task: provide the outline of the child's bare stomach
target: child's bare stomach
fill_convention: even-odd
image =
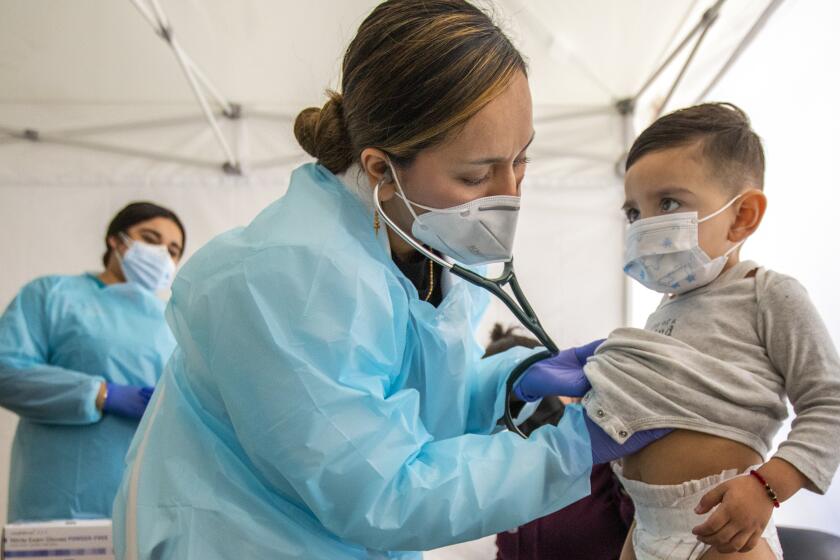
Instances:
[[[754,465],[763,463],[762,457],[748,446],[725,438],[687,430],[677,429],[668,435],[649,445],[640,451],[622,460],[623,477],[657,485],[675,485],[689,480],[700,479],[728,469],[744,470]]]

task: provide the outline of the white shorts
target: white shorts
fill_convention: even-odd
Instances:
[[[699,542],[691,530],[707,519],[711,513],[699,515],[693,512],[703,495],[716,486],[741,474],[735,468],[698,480],[692,480],[676,485],[653,485],[623,478],[621,466],[613,462],[613,469],[635,505],[635,528],[632,535],[632,541],[637,560],[660,560],[665,559],[696,560],[709,550],[710,546]],[[774,522],[771,517],[762,535],[777,559],[782,560],[783,554]]]

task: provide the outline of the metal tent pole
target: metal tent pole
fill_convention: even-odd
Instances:
[[[141,0],[130,0],[150,24],[159,36],[170,46],[211,129],[227,159],[223,166],[224,172],[234,174],[241,174],[241,167],[239,162],[221,130],[204,94],[202,86],[213,96],[223,109],[225,115],[234,118],[239,116],[239,107],[232,104],[223,99],[216,88],[211,84],[204,74],[197,70],[198,66],[190,59],[173,35],[173,31],[164,13],[157,0],[149,0],[152,9]]]
[[[721,7],[725,0],[717,0],[711,7],[706,10],[698,23],[696,24],[656,70],[651,75],[632,98],[636,102],[650,87],[661,74],[685,48],[696,35],[708,27],[717,17]]]
[[[778,8],[782,4],[783,0],[770,0],[765,9],[753,25],[745,35],[727,60],[708,85],[697,98],[695,104],[700,102],[705,99],[710,92],[730,69],[752,42]]]
[[[699,49],[709,30],[718,18],[719,13],[716,9],[708,18],[704,15],[703,19],[705,24],[692,49],[663,101],[660,105],[655,116],[657,118],[661,115],[672,98]]]
[[[220,92],[213,82],[207,77],[201,69],[191,58],[186,51],[182,50],[182,54],[195,76],[198,80],[212,97],[222,110],[225,117],[232,119],[236,119],[240,117],[241,113],[241,105],[228,101]]]
[[[10,135],[6,138],[0,138],[0,145],[15,142],[33,142],[58,145],[128,156],[167,162],[175,162],[180,164],[201,167],[214,167],[218,165],[208,161],[203,161],[169,154],[107,144],[75,137],[71,135],[63,136],[31,129],[24,129],[6,133]]]

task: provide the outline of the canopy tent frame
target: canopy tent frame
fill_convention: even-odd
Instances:
[[[727,60],[709,83],[697,97],[694,103],[698,103],[707,98],[708,95],[727,73],[765,26],[771,17],[778,9],[784,0],[771,0],[756,20],[753,25],[746,33]]]
[[[209,105],[205,92],[209,94],[222,109],[222,113],[226,118],[235,119],[241,117],[241,106],[230,102],[221,95],[215,86],[185,52],[176,38],[171,25],[157,0],[130,0],[156,32],[172,50],[179,65],[215,137],[227,159],[223,165],[223,169],[226,173],[241,174],[241,166],[220,128],[214,114]]]
[[[718,0],[715,5],[708,9],[702,16],[700,24],[701,28],[696,40],[684,63],[672,84],[664,100],[660,103],[656,113],[657,118],[661,115],[673,96],[694,59],[709,31],[714,24],[719,19],[720,8],[724,0]]]
[[[689,59],[684,66],[680,75],[671,87],[671,92],[675,90],[685,72],[704,37],[710,28],[717,20],[725,0],[717,0],[714,4],[704,11],[699,21],[684,37],[680,42],[670,53],[662,63],[657,67],[634,95],[621,102],[625,104],[629,103],[631,107],[635,107],[636,103],[655,82],[658,77],[671,65],[679,54],[684,51],[694,37],[700,34],[696,41]]]
[[[225,158],[221,168],[226,174],[243,175],[243,169],[235,150],[226,138],[219,125],[220,119],[239,120],[243,115],[242,106],[227,99],[176,39],[171,25],[158,0],[129,0],[156,33],[172,51],[201,110],[202,116],[188,115],[48,131],[32,128],[16,129],[0,125],[0,132],[7,137],[0,139],[0,145],[19,141],[42,142],[129,156],[176,163],[200,168],[215,167],[213,163],[192,158],[180,157],[176,155],[88,140],[81,137],[99,134],[169,127],[205,120],[210,128]],[[288,120],[290,116],[262,111],[255,111],[249,118]],[[254,163],[254,167],[269,167],[274,159]],[[215,111],[211,107],[211,101],[218,107]]]
[[[664,112],[694,60],[706,36],[711,28],[718,20],[725,0],[716,0],[702,14],[698,21],[682,38],[633,95],[616,100],[611,106],[594,106],[575,111],[544,115],[535,118],[535,124],[543,124],[557,121],[579,119],[616,112],[622,117],[622,139],[624,150],[618,157],[615,163],[615,175],[620,178],[624,176],[623,165],[627,151],[636,135],[633,124],[639,100],[652,86],[665,70],[673,65],[679,55],[692,45],[687,57],[670,86],[666,96],[657,109],[655,117],[659,116]],[[764,27],[784,0],[770,0],[768,4],[700,95],[696,98],[695,103],[702,102],[716,85],[730,70],[734,64]],[[592,75],[587,70],[586,75]]]
[[[48,132],[32,128],[16,129],[0,126],[0,132],[7,138],[0,138],[0,144],[18,141],[45,142],[207,168],[216,166],[211,162],[141,149],[131,148],[79,138],[99,133],[127,131],[172,126],[204,119],[210,128],[225,158],[221,168],[227,174],[242,175],[244,170],[235,149],[225,136],[219,124],[221,119],[238,120],[244,117],[242,105],[228,100],[194,61],[176,39],[171,25],[158,0],[129,0],[156,33],[171,49],[201,111],[202,117],[192,115],[76,128]],[[617,177],[623,177],[623,163],[627,150],[635,136],[634,121],[639,100],[688,47],[692,45],[687,57],[670,86],[667,95],[656,111],[656,116],[664,112],[693,61],[711,26],[718,20],[725,0],[715,0],[703,13],[695,25],[691,28],[653,71],[634,94],[617,99],[610,105],[585,107],[540,115],[535,118],[535,126],[617,113],[621,118],[622,152],[616,157],[614,170]],[[769,0],[768,4],[697,99],[700,103],[729,71],[784,0]],[[291,121],[294,116],[264,111],[249,112],[246,117],[251,118]],[[606,86],[579,56],[575,55],[578,65],[587,77],[597,83],[602,89]],[[557,36],[523,6],[523,10],[546,35],[549,42],[557,40]],[[280,157],[250,164],[253,168],[268,168],[276,162],[285,162],[289,158]],[[581,154],[551,151],[548,155],[559,158],[579,158]],[[211,102],[217,106],[215,111],[211,106]]]
[[[623,117],[624,123],[632,122],[638,101],[664,71],[669,68],[680,53],[684,51],[694,38],[699,35],[695,42],[691,52],[676,79],[670,87],[666,103],[670,100],[697,52],[706,34],[710,28],[717,20],[725,0],[716,0],[709,8],[705,10],[697,23],[671,51],[665,59],[651,74],[633,95],[617,99],[611,106],[596,106],[577,111],[566,112],[555,115],[545,115],[535,119],[535,123],[541,123],[587,117],[595,115],[616,112]],[[625,139],[632,135],[632,128],[623,132]],[[586,73],[591,76],[591,71]]]

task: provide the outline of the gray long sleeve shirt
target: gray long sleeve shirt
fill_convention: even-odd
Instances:
[[[766,458],[771,449],[772,441],[787,415],[786,397],[790,399],[796,415],[789,436],[775,454],[800,470],[822,494],[827,490],[840,461],[840,359],[825,326],[803,287],[793,278],[758,267],[748,260],[733,267],[707,286],[674,298],[665,297],[643,329],[616,329],[584,367],[593,388],[582,400],[590,417],[618,442],[623,442],[636,431],[662,427],[683,428],[728,438],[745,444]]]

